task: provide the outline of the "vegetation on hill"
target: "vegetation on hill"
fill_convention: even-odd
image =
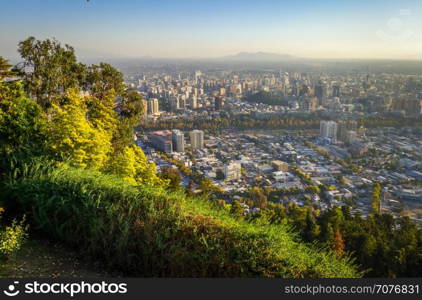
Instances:
[[[236,191],[216,196],[227,199],[236,199],[229,205],[222,201],[221,206],[226,208],[233,215],[238,218],[252,223],[256,222],[270,224],[285,224],[292,228],[303,242],[320,245],[335,252],[340,256],[350,254],[355,260],[355,264],[365,273],[365,277],[419,277],[422,273],[422,230],[412,220],[405,216],[393,216],[389,214],[381,214],[379,211],[381,187],[379,183],[374,183],[373,188],[373,193],[367,204],[373,203],[374,209],[372,213],[367,216],[363,216],[358,212],[353,212],[352,207],[356,207],[353,197],[349,199],[342,199],[347,205],[320,210],[320,206],[311,199],[318,198],[323,202],[330,203],[325,194],[332,187],[324,185],[317,186],[309,185],[304,189],[295,188],[281,189],[254,187],[246,191],[238,192]],[[245,204],[250,208],[260,207],[259,212],[245,214]],[[300,172],[300,176],[306,180],[307,174]],[[293,200],[300,201],[303,205],[295,204]]]
[[[155,172],[155,165],[148,162],[142,150],[133,143],[134,128],[143,112],[142,98],[136,91],[124,88],[122,74],[108,64],[86,66],[77,62],[72,48],[67,45],[63,47],[55,40],[38,41],[31,37],[20,43],[19,50],[24,61],[18,73],[23,80],[7,81],[0,79],[0,166],[2,170],[12,169],[16,162],[21,163],[32,157],[41,156],[63,165],[95,169],[105,173],[115,174],[134,184],[146,184],[159,185],[164,183]],[[1,63],[5,68],[9,68],[7,64]],[[5,70],[0,74],[8,74]]]
[[[422,270],[422,231],[407,217],[394,217],[388,214],[381,214],[375,213],[363,218],[359,213],[352,214],[347,206],[331,208],[322,212],[310,206],[301,207],[293,204],[285,205],[278,204],[268,201],[267,205],[257,214],[245,217],[247,221],[263,219],[272,224],[286,224],[292,227],[302,240],[309,243],[316,243],[330,249],[341,256],[345,253],[350,253],[361,271],[365,271],[365,276],[370,277],[420,277]]]
[[[114,176],[103,175],[96,171],[77,168],[48,168],[36,164],[23,170],[18,179],[10,180],[3,188],[2,199],[19,204],[31,219],[35,228],[78,248],[84,255],[100,258],[111,268],[132,276],[163,276],[178,277],[182,276],[231,277],[354,277],[361,276],[351,264],[350,259],[300,242],[291,231],[288,226],[253,223],[237,220],[226,212],[203,199],[186,197],[181,191],[175,192],[152,186],[134,186]]]

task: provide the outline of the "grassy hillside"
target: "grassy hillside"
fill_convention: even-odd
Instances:
[[[71,168],[67,169],[55,169],[31,167],[25,171],[24,176],[6,183],[0,196],[4,202],[15,204],[29,215],[33,227],[77,249],[84,256],[99,258],[110,268],[120,271],[129,276],[208,277],[355,277],[362,276],[347,258],[339,258],[335,255],[297,241],[294,234],[286,227],[251,224],[243,221],[237,221],[224,211],[199,198],[189,198],[181,193],[172,193],[160,188],[144,186],[136,188],[116,177],[103,175],[97,172]]]

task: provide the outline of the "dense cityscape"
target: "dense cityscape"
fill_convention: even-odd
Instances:
[[[396,215],[408,215],[415,223],[422,224],[422,165],[420,161],[422,154],[421,129],[413,126],[398,128],[385,126],[366,128],[362,119],[389,118],[393,119],[420,118],[422,111],[422,76],[384,73],[334,73],[267,71],[240,71],[218,70],[188,72],[189,68],[181,66],[173,71],[158,71],[147,64],[136,74],[126,75],[126,83],[143,95],[145,111],[141,122],[161,130],[138,130],[138,143],[157,166],[158,170],[169,166],[178,167],[159,153],[164,153],[201,176],[208,179],[225,194],[225,199],[229,203],[235,199],[243,199],[245,192],[254,187],[285,191],[270,201],[285,204],[309,205],[322,210],[336,206],[349,206],[363,215],[371,214],[371,193],[375,183],[381,184],[382,188],[379,210]],[[176,123],[188,120],[207,120],[211,123],[218,119],[235,119],[239,118],[260,120],[283,119],[301,119],[307,128],[286,130],[271,128],[252,128],[209,130],[203,128],[173,129]],[[184,186],[199,190],[198,186],[188,175],[181,173]],[[250,207],[244,203],[245,213],[256,211],[259,207]]]

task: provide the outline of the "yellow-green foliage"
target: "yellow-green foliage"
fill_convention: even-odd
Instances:
[[[371,197],[371,208],[373,213],[379,213],[379,209],[381,200],[381,196],[382,190],[381,191],[381,186],[378,182],[374,184],[373,191]]]
[[[118,117],[116,111],[114,110],[115,106],[115,97],[114,93],[110,93],[105,96],[103,100],[92,96],[88,96],[84,98],[86,104],[88,108],[88,118],[92,125],[96,128],[104,130],[111,135],[114,133],[117,128],[118,123],[117,118]]]
[[[19,222],[14,219],[11,225],[6,227],[0,231],[0,254],[2,258],[7,258],[14,254],[14,253],[20,249],[23,243],[27,237],[27,232],[28,228],[25,224],[25,217]]]
[[[69,163],[73,166],[96,169],[120,176],[133,185],[140,184],[159,185],[165,183],[157,176],[155,164],[148,162],[146,157],[142,150],[134,144],[117,147],[112,147],[119,121],[116,113],[113,109],[114,105],[114,94],[111,93],[101,100],[92,96],[83,96],[76,90],[69,90],[63,105],[59,106],[53,106],[53,110],[47,136],[49,137],[48,144],[49,149],[56,157]]]
[[[156,173],[156,167],[154,163],[149,163],[144,153],[139,147],[135,145],[126,146],[123,151],[119,153],[115,153],[111,158],[106,171],[112,174],[118,175],[128,182],[132,184],[160,185],[164,183],[163,180],[158,177]]]
[[[60,158],[65,159],[73,165],[83,167],[88,167],[96,169],[102,168],[108,160],[108,155],[112,152],[111,133],[101,127],[95,128],[91,122],[86,118],[88,111],[84,99],[76,90],[70,90],[67,95],[65,104],[61,106],[54,105],[51,120],[48,127],[48,147],[50,151]]]

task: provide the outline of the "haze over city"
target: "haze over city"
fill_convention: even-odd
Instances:
[[[422,5],[420,1],[326,1],[318,4],[308,0],[299,2],[264,0],[258,5],[255,1],[220,0],[212,1],[195,1],[191,0],[154,2],[129,0],[123,1],[101,0],[82,1],[48,0],[18,0],[3,2],[0,14],[0,27],[10,29],[0,31],[0,52],[12,59],[17,59],[15,44],[29,36],[34,36],[41,39],[54,37],[75,47],[79,57],[142,57],[146,56],[166,58],[211,58],[233,55],[239,52],[268,52],[306,58],[399,59],[422,59],[422,17]]]

